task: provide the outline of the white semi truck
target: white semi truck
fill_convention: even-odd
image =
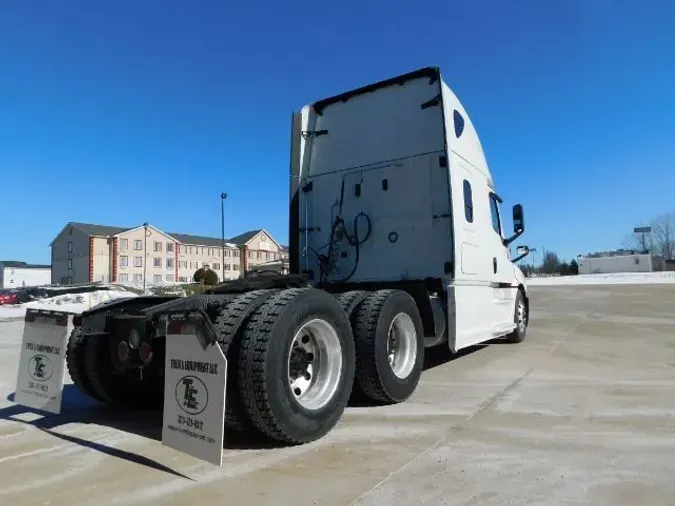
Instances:
[[[290,275],[262,275],[221,284],[207,294],[178,298],[135,297],[102,305],[76,316],[28,310],[16,402],[58,413],[65,361],[73,381],[84,393],[100,401],[125,408],[164,406],[163,442],[169,446],[220,464],[225,430],[252,430],[285,444],[305,443],[323,437],[337,424],[354,390],[376,403],[399,403],[413,394],[422,373],[425,349],[447,346],[452,352],[499,337],[515,343],[524,340],[528,323],[529,301],[523,274],[517,266],[510,257],[509,245],[524,232],[523,207],[512,206],[513,234],[505,231],[500,204],[478,136],[469,116],[435,67],[428,67],[310,104],[292,116],[289,231]]]

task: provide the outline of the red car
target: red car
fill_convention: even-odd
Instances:
[[[18,303],[18,299],[17,295],[11,292],[5,291],[0,291],[0,305],[16,304]]]

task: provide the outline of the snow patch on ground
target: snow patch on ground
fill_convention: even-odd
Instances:
[[[619,284],[668,284],[675,283],[675,272],[671,271],[664,271],[666,272],[622,273],[592,274],[569,276],[558,276],[529,278],[525,281],[529,285],[596,285]]]
[[[32,301],[24,304],[16,305],[0,306],[0,320],[6,319],[23,318],[27,308],[42,309],[56,311],[64,311],[74,313],[81,313],[91,308],[95,305],[120,298],[135,297],[135,293],[129,291],[117,289],[118,290],[105,290],[83,293],[62,295],[37,301]]]

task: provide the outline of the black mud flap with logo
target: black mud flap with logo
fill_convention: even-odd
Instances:
[[[227,360],[216,340],[214,328],[206,314],[202,310],[189,312],[181,311],[167,313],[164,400],[162,441],[164,445],[219,466],[222,465],[222,454],[224,434],[225,399],[227,371]]]
[[[14,401],[18,404],[35,409],[56,414],[61,413],[62,398],[65,374],[66,352],[69,334],[72,329],[72,321],[74,314],[64,312],[40,310],[28,308],[26,312]]]

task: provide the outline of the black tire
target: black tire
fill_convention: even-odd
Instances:
[[[371,292],[364,290],[353,290],[334,295],[352,325],[352,332],[354,332],[354,312],[359,305],[366,299]],[[361,390],[357,381],[354,381],[351,394],[348,405],[360,405],[369,404],[368,396]]]
[[[528,306],[524,296],[522,290],[518,289],[515,305],[514,316],[514,322],[516,325],[516,329],[506,336],[506,341],[514,344],[523,342],[526,336],[529,316]],[[520,310],[522,309],[522,321]]]
[[[239,386],[239,378],[237,372],[237,365],[239,358],[241,335],[246,323],[253,312],[275,293],[279,291],[278,289],[268,289],[264,290],[257,290],[238,295],[226,305],[220,308],[215,317],[214,322],[220,346],[228,361],[226,397],[225,424],[225,429],[244,431],[256,429],[246,414],[241,398]]]
[[[154,357],[149,367],[143,369],[143,378],[137,369],[127,371],[121,374],[113,374],[114,365],[112,360],[109,339],[104,336],[91,336],[85,340],[85,371],[95,394],[101,398],[107,403],[125,409],[154,409],[161,408],[163,404],[163,362],[157,357],[164,357],[164,351],[160,348],[166,344],[164,340],[154,340],[153,345],[153,353]]]
[[[410,397],[416,388],[422,373],[424,358],[424,336],[423,325],[419,310],[414,300],[408,293],[401,290],[388,289],[375,291],[361,303],[354,314],[354,335],[356,350],[356,382],[363,393],[371,400],[387,404],[401,402]],[[389,362],[387,349],[390,326],[399,313],[406,313],[412,321],[415,331],[416,352],[412,368],[405,378],[401,378],[396,375]]]
[[[351,319],[355,309],[366,299],[370,292],[363,290],[353,290],[335,295],[335,297],[342,308],[348,319]]]
[[[98,395],[92,387],[85,370],[85,348],[84,346],[86,338],[82,331],[81,327],[74,327],[69,338],[66,353],[66,362],[68,372],[75,386],[85,395],[99,402],[105,402],[105,399]]]
[[[265,435],[280,442],[290,444],[301,444],[319,439],[329,432],[338,422],[347,404],[352,388],[355,366],[355,352],[351,326],[335,297],[322,290],[311,288],[295,288],[284,290],[270,298],[252,314],[241,336],[240,354],[238,364],[239,384],[242,402],[251,422]],[[310,410],[301,405],[290,388],[288,364],[294,338],[301,326],[313,319],[319,319],[329,324],[335,331],[340,347],[342,361],[333,395],[322,407]]]

